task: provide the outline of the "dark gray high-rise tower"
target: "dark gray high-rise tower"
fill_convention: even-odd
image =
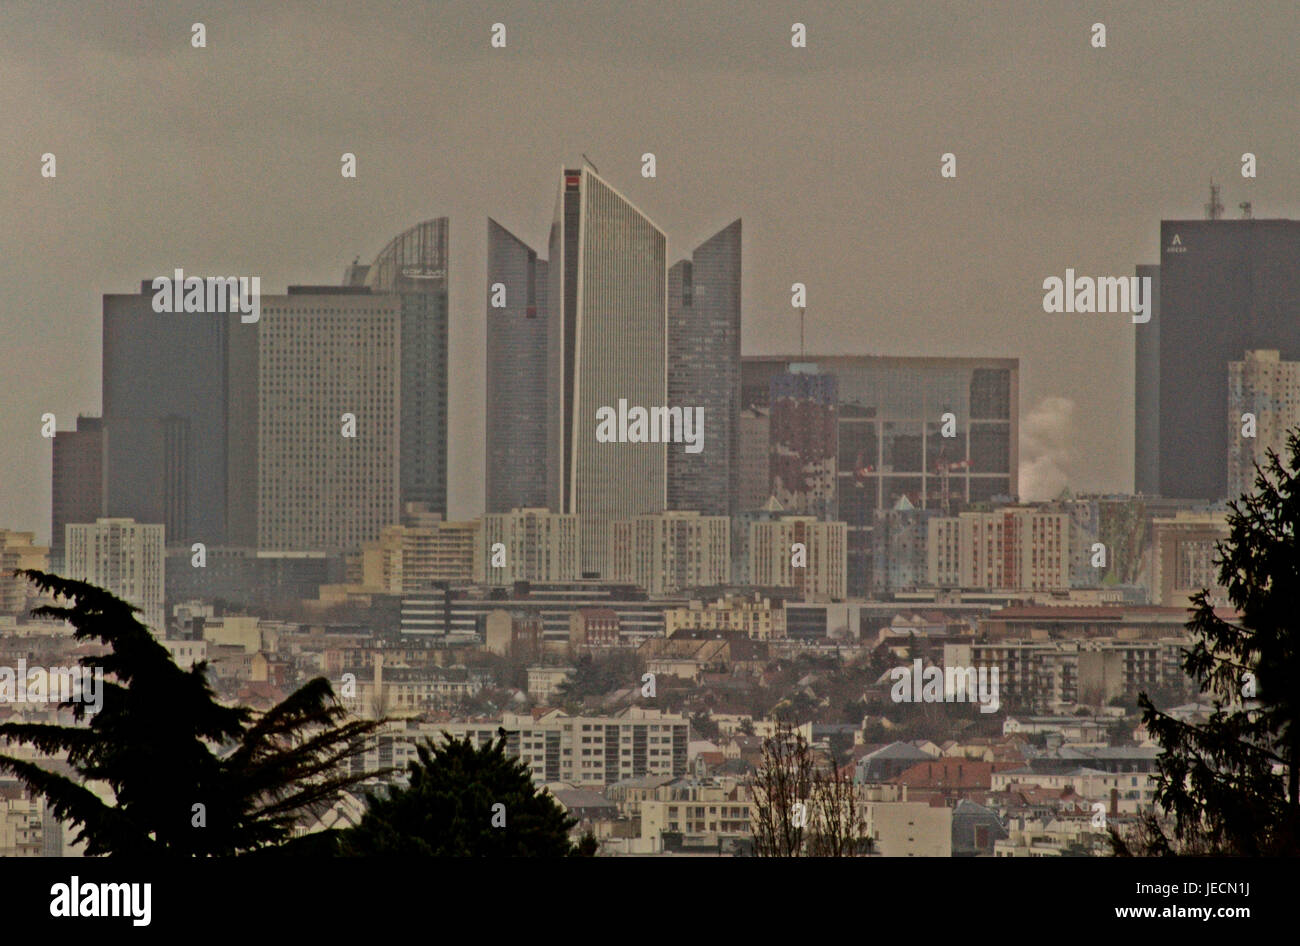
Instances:
[[[1135,477],[1137,488],[1171,498],[1216,500],[1226,498],[1229,426],[1225,421],[1228,399],[1228,364],[1254,349],[1278,350],[1282,360],[1300,360],[1300,221],[1253,219],[1227,220],[1162,220],[1160,272],[1143,267],[1138,275],[1154,275],[1152,288],[1159,291],[1150,322],[1136,324],[1136,360]]]
[[[704,409],[703,449],[696,454],[670,448],[667,459],[667,505],[670,509],[698,511],[707,515],[730,515],[737,511],[741,353],[741,220],[735,221],[695,249],[690,260],[679,261],[669,271],[668,405]]]
[[[104,460],[106,439],[101,418],[79,416],[74,430],[57,431],[53,443],[50,559],[52,568],[61,574],[64,566],[65,528],[68,523],[91,523],[104,516]]]
[[[142,523],[163,523],[167,542],[202,541],[210,545],[227,543],[228,442],[231,436],[252,437],[252,431],[231,431],[228,414],[229,354],[231,340],[256,331],[256,324],[241,324],[239,313],[154,312],[151,281],[145,280],[139,295],[107,294],[103,297],[103,363],[102,390],[104,445],[105,516],[130,517]]]
[[[537,253],[494,220],[489,219],[486,320],[486,433],[485,508],[487,513],[504,513],[516,508],[547,506],[547,262],[537,258]]]

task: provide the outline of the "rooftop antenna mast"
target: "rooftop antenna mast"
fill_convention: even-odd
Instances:
[[[585,163],[591,166],[594,171],[599,174],[599,170],[598,169],[585,153],[582,153],[582,157]]]
[[[1211,178],[1210,187],[1210,202],[1205,205],[1206,218],[1209,220],[1217,220],[1221,218],[1223,213],[1224,208],[1220,200],[1220,189]]]

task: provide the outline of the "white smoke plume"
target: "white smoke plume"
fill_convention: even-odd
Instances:
[[[1041,501],[1055,499],[1070,483],[1071,469],[1075,456],[1072,431],[1075,402],[1068,398],[1053,396],[1042,400],[1022,419],[1020,435],[1020,455],[1019,488],[1021,501]]]

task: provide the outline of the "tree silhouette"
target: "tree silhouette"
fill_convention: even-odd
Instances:
[[[1297,719],[1300,671],[1298,590],[1300,583],[1300,430],[1287,435],[1288,469],[1270,449],[1263,467],[1256,466],[1255,490],[1229,503],[1230,538],[1218,544],[1219,580],[1240,617],[1236,624],[1220,619],[1206,588],[1191,597],[1193,647],[1185,653],[1183,669],[1213,700],[1213,713],[1203,725],[1186,724],[1159,711],[1145,693],[1138,697],[1146,727],[1163,750],[1157,761],[1155,800],[1173,820],[1173,839],[1151,818],[1131,843],[1111,833],[1116,853],[1209,853],[1233,855],[1293,855],[1300,852],[1300,723]]]
[[[304,815],[320,812],[333,803],[343,789],[365,777],[344,774],[344,762],[363,748],[379,721],[341,722],[346,715],[325,678],[313,679],[266,713],[219,704],[205,677],[205,662],[183,670],[135,615],[139,610],[101,588],[38,571],[16,571],[55,596],[56,604],[34,609],[33,615],[65,619],[74,625],[76,640],[98,640],[110,648],[104,655],[80,658],[83,669],[104,674],[101,711],[93,714],[83,702],[64,702],[74,713],[74,726],[15,723],[0,725],[0,740],[27,745],[48,756],[64,752],[78,779],[56,774],[31,761],[0,754],[0,766],[45,799],[56,817],[77,827],[88,855],[234,855],[284,843]],[[113,797],[106,803],[87,785],[101,781]]]
[[[569,831],[577,824],[550,795],[536,791],[527,765],[505,754],[506,736],[476,748],[467,736],[459,741],[445,732],[442,745],[430,739],[416,747],[419,760],[408,763],[410,786],[394,788],[385,795],[371,792],[367,797],[367,812],[358,826],[340,833],[339,852],[346,855],[483,856],[529,856],[552,857],[595,853],[594,837],[578,849],[569,841]]]
[[[850,774],[838,770],[833,759],[825,765],[818,764],[809,745],[802,735],[784,723],[780,723],[772,737],[764,739],[762,760],[752,786],[755,827],[754,831],[755,855],[761,857],[851,857],[870,850],[872,845]]]

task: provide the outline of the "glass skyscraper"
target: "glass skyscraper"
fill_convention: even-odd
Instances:
[[[833,496],[819,488],[808,493],[825,507],[813,513],[834,516],[848,525],[849,594],[866,594],[870,580],[871,532],[877,511],[902,507],[951,508],[1018,492],[1018,359],[928,358],[861,356],[758,356],[742,360],[742,399],[746,410],[771,411],[770,438],[774,457],[780,444],[798,443],[804,456],[797,468],[773,467],[767,471],[772,490],[784,468],[781,484],[815,460],[815,444],[808,441],[809,433],[781,420],[771,394],[799,361],[801,371],[815,370],[834,377],[836,396]],[[742,444],[742,453],[753,454],[753,444]],[[946,432],[944,414],[954,415]],[[802,472],[806,493],[812,481]]]
[[[374,294],[391,293],[401,296],[400,503],[422,502],[432,511],[447,514],[447,455],[449,219],[442,217],[424,221],[399,234],[381,251],[366,273],[365,284]]]
[[[563,170],[549,242],[548,397],[548,506],[580,517],[582,569],[595,575],[607,569],[610,521],[665,509],[666,452],[664,443],[601,443],[596,440],[597,410],[603,407],[617,409],[620,399],[646,409],[667,404],[666,240],[663,232],[588,166]]]
[[[494,220],[489,219],[486,318],[486,434],[485,507],[486,513],[507,513],[515,509],[547,506],[547,261],[538,259],[536,252]],[[504,307],[494,307],[494,285],[504,289]]]
[[[735,221],[695,249],[690,260],[678,261],[669,271],[668,404],[675,406],[704,408],[704,449],[695,454],[670,446],[667,456],[667,504],[670,509],[699,511],[703,515],[730,515],[736,508],[739,444],[741,316],[741,220]]]

